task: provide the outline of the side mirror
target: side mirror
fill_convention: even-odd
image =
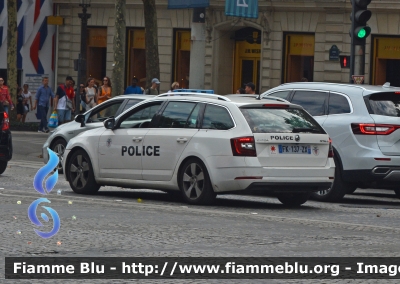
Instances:
[[[85,125],[85,116],[82,114],[80,114],[76,116],[75,119],[76,122],[81,123],[81,127],[84,127]]]
[[[115,119],[113,118],[109,118],[104,121],[104,125],[106,129],[113,129],[115,125]]]

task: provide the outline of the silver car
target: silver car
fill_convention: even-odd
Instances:
[[[334,184],[329,190],[313,193],[313,198],[322,201],[338,201],[347,193],[352,193],[358,188],[379,188],[394,189],[396,195],[400,197],[400,88],[391,87],[388,83],[383,86],[360,85],[310,82],[302,83],[288,83],[269,90],[260,95],[261,99],[271,96],[283,98],[294,104],[300,105],[311,114],[328,133],[333,141],[336,168]]]
[[[74,121],[60,125],[51,132],[47,140],[43,145],[42,152],[44,163],[48,163],[48,155],[47,148],[49,148],[59,156],[60,161],[58,168],[59,173],[63,173],[62,164],[62,160],[65,148],[70,139],[74,137],[80,133],[91,129],[98,128],[103,126],[103,121],[108,118],[113,116],[115,117],[139,102],[152,98],[155,96],[147,95],[122,95],[113,98],[102,103],[82,114],[76,116]]]

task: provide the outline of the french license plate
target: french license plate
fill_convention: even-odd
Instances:
[[[293,145],[287,144],[289,145],[279,145],[279,153],[282,154],[311,154],[311,149],[310,145]]]

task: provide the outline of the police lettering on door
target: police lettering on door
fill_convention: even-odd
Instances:
[[[123,157],[127,152],[127,155],[132,156],[160,156],[160,146],[143,146],[141,150],[140,147],[141,146],[122,146],[121,149],[121,153]]]

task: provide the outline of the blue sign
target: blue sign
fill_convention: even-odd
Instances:
[[[258,18],[258,0],[226,0],[225,9],[225,15],[230,16],[246,18]]]
[[[209,4],[209,0],[168,0],[168,9],[179,9],[194,8],[198,8],[207,7],[211,4]]]

